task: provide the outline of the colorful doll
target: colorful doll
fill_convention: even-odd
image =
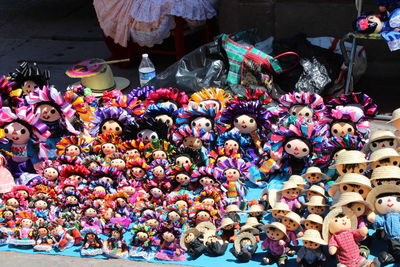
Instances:
[[[194,260],[201,256],[205,251],[205,246],[203,242],[199,239],[201,235],[201,233],[195,228],[189,228],[189,229],[185,231],[182,235],[180,239],[180,247],[185,250],[188,255]]]
[[[113,258],[124,258],[128,257],[129,253],[128,245],[126,243],[123,239],[123,234],[125,233],[125,229],[118,224],[115,224],[111,226],[109,234],[109,239],[104,242],[104,246],[103,248],[106,255]]]
[[[264,149],[269,152],[273,159],[277,159],[281,172],[290,173],[303,174],[307,168],[313,165],[315,160],[322,156],[322,153],[325,141],[324,134],[316,123],[304,123],[304,119],[297,119],[287,127],[282,126],[273,132],[268,143],[267,142]]]
[[[81,234],[84,238],[82,247],[81,248],[80,252],[82,256],[94,256],[103,254],[103,242],[99,236],[98,237],[99,233],[97,228],[93,228],[87,227],[83,229],[82,228]]]
[[[400,108],[397,109],[392,112],[392,116],[390,121],[389,121],[396,130],[395,133],[398,137],[400,135],[398,134],[400,130]]]
[[[315,230],[321,233],[322,233],[323,218],[320,216],[316,214],[311,214],[307,216],[302,222],[305,231],[310,229]],[[304,232],[299,232],[298,237],[302,237],[304,234]]]
[[[20,194],[12,191],[2,195],[1,200],[2,198],[2,204],[16,209],[25,209],[25,208],[27,205],[27,203],[24,197]]]
[[[90,128],[89,132],[92,137],[96,137],[100,134],[113,134],[119,136],[124,136],[127,129],[125,128],[129,125],[136,125],[135,119],[130,115],[129,115],[127,111],[122,108],[116,107],[102,107],[97,109],[94,113],[94,119]]]
[[[193,170],[192,174],[192,178],[196,179],[199,184],[200,184],[200,189],[198,190],[204,190],[207,188],[212,188],[218,193],[220,185],[219,184],[216,180],[213,175],[214,171],[214,169],[208,166],[208,167],[203,166],[201,167],[197,167]]]
[[[103,157],[94,155],[87,155],[89,156],[85,156],[82,160],[82,165],[84,165],[88,170],[92,171],[97,168],[105,166],[105,161]],[[111,153],[110,157],[112,155]]]
[[[390,148],[397,149],[399,145],[399,140],[397,136],[391,131],[387,130],[377,130],[373,132],[372,133],[367,143],[365,144],[364,148],[364,152],[368,153],[369,152],[374,152],[380,149],[385,148]]]
[[[29,211],[19,211],[16,216],[17,221],[16,224],[17,226],[14,232],[13,237],[8,240],[8,243],[12,245],[19,246],[27,246],[31,245],[31,246],[35,245],[35,242],[33,234],[34,230],[33,226],[34,226],[35,219],[36,219],[33,213]]]
[[[99,134],[93,142],[92,145],[93,152],[105,158],[105,160],[108,160],[107,156],[112,154],[118,152],[118,146],[122,141],[118,135],[110,134]]]
[[[203,243],[205,247],[205,252],[208,256],[215,257],[224,255],[227,249],[229,243],[228,242],[223,240],[221,236],[218,235],[216,231],[210,230],[211,231],[206,231],[203,235]]]
[[[190,190],[189,191],[193,189],[193,183],[191,182],[194,182],[191,175],[193,171],[196,167],[196,165],[192,164],[185,164],[177,166],[174,166],[171,171],[171,177],[174,181],[173,186],[172,184],[173,191],[188,190]]]
[[[168,139],[168,126],[164,122],[157,120],[153,118],[144,117],[139,120],[137,120],[135,124],[131,124],[127,125],[126,134],[124,138],[126,140],[133,139],[143,143],[147,144],[154,141],[159,139],[166,140]]]
[[[56,222],[55,222],[50,226],[50,231],[54,241],[54,247],[59,251],[63,251],[73,246],[75,242],[75,240],[62,225]],[[79,232],[76,228],[75,230],[79,233]]]
[[[0,144],[0,148],[12,154],[12,156],[8,158],[8,165],[9,169],[17,181],[23,172],[35,173],[35,169],[34,166],[39,164],[40,160],[46,158],[46,153],[44,143],[45,139],[49,137],[50,133],[45,125],[39,121],[39,113],[33,113],[33,110],[24,106],[19,108],[13,113],[9,107],[3,107],[0,111],[0,117],[1,119],[0,126],[4,131],[3,144]]]
[[[141,257],[147,260],[151,260],[155,257],[156,253],[153,244],[156,237],[156,233],[153,229],[148,226],[138,224],[132,226],[132,239],[130,245],[132,246],[129,253],[130,257]]]
[[[128,201],[129,195],[126,193],[122,192],[118,192],[113,194],[108,194],[106,198],[106,201],[111,203],[116,213],[116,216],[121,217],[129,218],[131,213],[131,208]]]
[[[222,199],[222,195],[220,191],[214,187],[206,187],[201,191],[200,191],[198,195],[195,199],[196,202],[203,204],[210,205],[216,209],[220,209],[224,207],[224,203]]]
[[[210,106],[217,109],[218,111],[222,111],[225,107],[227,102],[232,98],[230,94],[226,91],[224,89],[211,87],[209,88],[205,88],[200,91],[193,93],[190,97],[190,102],[189,104],[193,106],[197,106],[203,108]]]
[[[61,93],[57,89],[52,86],[45,86],[41,88],[35,88],[33,92],[29,93],[26,99],[27,103],[34,106],[34,111],[40,113],[40,121],[46,125],[51,134],[50,138],[47,138],[46,143],[49,147],[48,150],[49,158],[54,158],[56,151],[56,145],[67,132],[74,135],[78,135],[83,128],[82,124],[75,115],[75,111],[70,104],[65,101]]]
[[[74,183],[76,183],[80,186],[77,188],[83,188],[83,187],[87,182],[87,177],[91,172],[82,165],[74,165],[76,166],[68,165],[70,166],[66,166],[61,170],[60,175],[60,179],[63,181],[70,181]]]
[[[89,227],[92,228],[96,228],[99,233],[102,231],[103,226],[100,217],[99,210],[96,208],[92,206],[88,206],[83,209],[81,213],[81,217],[80,221],[81,227],[85,228]]]
[[[277,262],[278,266],[284,266],[288,257],[285,252],[287,243],[289,239],[286,233],[286,227],[282,224],[278,222],[274,222],[264,226],[263,229],[267,236],[263,242],[261,246],[263,250],[269,250],[264,258],[261,259],[264,264],[269,264]]]
[[[371,180],[370,178],[373,187],[389,184],[392,185],[400,185],[400,168],[396,166],[384,166],[382,167],[378,167],[372,171]]]
[[[298,246],[297,236],[297,232],[301,229],[301,220],[300,216],[296,213],[292,212],[289,212],[289,213],[283,216],[282,217],[282,223],[286,228],[286,233],[289,239],[288,244],[289,249],[287,252],[288,256],[293,256],[296,252],[294,248],[296,246]]]
[[[159,103],[167,107],[171,106],[176,110],[179,108],[183,107],[187,105],[189,99],[185,92],[181,92],[176,88],[160,88],[150,93],[150,94],[146,100],[148,105],[153,104]]]
[[[35,246],[32,248],[37,251],[44,251],[48,252],[51,251],[54,241],[51,233],[49,229],[49,224],[47,223],[42,223],[44,224],[40,224],[36,227],[34,235],[35,235],[35,242],[36,240]]]
[[[221,236],[222,240],[227,241],[231,243],[233,242],[236,236],[236,231],[239,224],[228,217],[226,217],[221,220],[221,224],[219,229],[221,232]]]
[[[264,218],[265,213],[266,213],[264,209],[257,201],[253,200],[248,202],[249,209],[245,211],[248,215],[249,217],[253,217],[257,218],[257,219],[260,223]]]
[[[275,203],[271,203],[271,209],[270,209],[267,211],[271,213],[272,218],[270,218],[270,222],[272,222],[276,221],[280,222],[283,215],[285,215],[291,211],[287,203],[277,202]]]
[[[368,195],[367,200],[374,208],[376,213],[369,213],[368,219],[375,227],[384,229],[388,247],[387,251],[381,251],[378,256],[374,259],[374,263],[377,267],[400,262],[399,238],[400,238],[399,232],[400,218],[400,186],[392,185],[382,185],[374,188]]]
[[[61,167],[57,161],[53,161],[47,160],[48,161],[43,161],[41,167],[37,172],[39,174],[43,176],[44,180],[50,186],[55,186],[58,182],[58,181],[60,174],[60,167]]]
[[[162,104],[158,103],[158,104],[148,106],[144,115],[146,117],[154,118],[156,120],[162,122],[167,125],[167,126],[169,130],[174,130],[172,129],[176,128],[175,123],[177,115],[177,110],[174,109],[173,104],[168,107]]]
[[[160,139],[150,142],[148,145],[145,152],[146,152],[145,157],[148,161],[164,159],[165,160],[169,160],[172,155],[175,154],[174,146],[170,143],[167,141]]]
[[[218,217],[218,210],[214,209],[212,206],[204,204],[195,203],[192,207],[189,208],[189,215],[193,226],[195,226],[203,222],[208,222],[215,223],[215,222]]]
[[[234,241],[234,246],[230,251],[235,257],[239,262],[249,262],[252,258],[254,254],[257,249],[257,243],[256,238],[251,234],[246,232],[241,234],[237,235]]]
[[[64,137],[59,140],[59,141],[56,145],[57,151],[57,155],[62,155],[64,154],[73,158],[75,157],[79,157],[83,158],[84,156],[90,152],[90,148],[89,144],[85,138],[80,136],[64,136]]]
[[[150,166],[150,168],[147,172],[150,180],[155,183],[163,183],[165,187],[166,188],[170,188],[171,184],[171,179],[170,177],[172,170],[169,164],[168,160],[162,159],[155,159],[157,160],[153,160],[149,166]]]
[[[317,185],[312,185],[309,189],[305,190],[306,196],[306,200],[309,201],[310,201],[311,197],[316,196],[321,196],[327,201],[325,194],[325,189]]]
[[[99,181],[103,181],[110,185],[114,190],[110,191],[115,191],[114,187],[115,188],[117,187],[118,183],[122,178],[122,172],[112,167],[99,167],[95,169],[94,169],[91,174],[92,175],[92,179]]]
[[[297,186],[297,184],[287,181],[289,182],[284,182],[283,187],[281,190],[271,189],[269,193],[269,202],[273,207],[277,201],[278,202],[284,203],[288,205],[291,211],[295,211],[301,208],[302,206],[301,202],[299,201],[299,197],[301,193],[301,188]]]
[[[115,169],[120,172],[124,174],[126,171],[126,165],[127,157],[125,156],[121,153],[117,152],[118,153],[114,153],[107,155],[107,160],[108,160],[105,164],[105,165]]]
[[[102,101],[102,105],[105,107],[117,107],[124,108],[128,113],[129,114],[135,116],[133,117],[138,117],[142,116],[145,111],[145,106],[143,102],[136,97],[131,94],[125,95],[123,95],[121,91],[114,90],[110,92],[104,91],[103,94]]]
[[[17,193],[25,200],[28,201],[30,201],[30,198],[34,192],[34,191],[31,187],[24,185],[16,185],[12,188],[12,192]]]
[[[244,138],[242,134],[238,132],[230,131],[218,135],[216,145],[221,148],[223,147],[224,149],[229,151],[236,152],[241,155],[246,155],[246,152],[248,152],[248,142],[246,138]]]
[[[181,233],[179,229],[172,227],[167,227],[163,224],[160,228],[159,232],[161,243],[160,248],[155,257],[156,258],[161,260],[176,261],[182,261],[186,260],[183,248],[181,248],[179,244],[180,244],[179,237]]]
[[[66,192],[61,194],[59,198],[59,210],[61,213],[66,212],[73,212],[77,213],[80,209],[84,199],[80,193],[76,191],[68,191]]]
[[[325,187],[323,180],[326,179],[327,179],[327,175],[321,172],[321,169],[317,167],[309,167],[306,171],[306,173],[302,175],[307,181],[307,186],[305,187],[309,188],[314,185],[318,185],[323,188]]]
[[[128,157],[135,158],[144,156],[144,151],[146,150],[147,146],[147,144],[144,144],[142,141],[138,140],[139,141],[133,140],[127,140],[120,143],[118,144],[118,148],[120,152],[124,154],[125,157]]]
[[[112,185],[112,179],[108,177],[104,177],[104,179],[95,180],[90,182],[87,186],[87,189],[92,192],[99,192],[109,194],[115,193],[116,191]]]
[[[328,208],[328,206],[326,203],[326,198],[323,197],[318,195],[314,195],[316,196],[312,196],[308,202],[304,203],[307,207],[308,214],[307,213],[303,215],[314,214],[319,215],[319,216],[323,216]]]
[[[391,148],[382,148],[378,150],[377,150],[372,153],[371,154],[369,159],[370,165],[373,170],[382,166],[393,166],[400,167],[400,155],[395,149]]]
[[[226,206],[225,210],[224,215],[225,216],[228,218],[232,219],[235,223],[239,224],[240,222],[240,217],[238,213],[238,212],[242,212],[238,205],[234,204],[229,204],[231,205]]]
[[[369,266],[373,262],[366,259],[360,255],[360,251],[357,242],[362,240],[368,235],[368,227],[357,229],[357,219],[351,210],[345,207],[340,208],[336,208],[329,212],[327,216],[325,217],[323,227],[323,239],[328,241],[329,255],[336,255],[336,259],[338,263],[348,266]]]
[[[184,147],[182,146],[178,149],[177,149],[176,153],[173,158],[173,163],[176,165],[188,164],[192,164],[196,163],[197,166],[202,165],[204,164],[197,164],[198,163],[202,163],[203,162],[202,155],[200,151],[189,147]]]
[[[147,164],[145,159],[141,158],[129,158],[127,162],[127,166],[128,170],[127,175],[127,179],[132,180],[134,180],[138,182],[137,186],[142,186],[142,187],[147,184],[148,176],[147,177],[147,172],[151,167],[151,166]]]
[[[176,120],[177,128],[184,125],[188,125],[193,128],[197,128],[199,130],[203,130],[212,134],[218,134],[224,131],[223,125],[220,121],[221,114],[216,107],[207,106],[205,107],[198,107],[196,108],[192,107],[188,107],[183,109],[179,111],[178,116]]]
[[[13,207],[7,206],[3,206],[5,207],[0,208],[0,229],[4,227],[5,228],[13,229],[15,227],[16,223],[16,216],[15,218],[16,211]]]
[[[303,247],[301,247],[297,254],[296,262],[300,263],[303,267],[319,267],[323,266],[324,262],[326,261],[326,257],[323,253],[321,245],[327,245],[326,241],[321,238],[321,233],[316,230],[310,229],[305,231],[303,236],[298,239],[303,241]]]
[[[4,157],[2,153],[0,153],[0,194],[3,194],[11,191],[11,190],[15,185],[14,178],[10,172],[6,167],[7,165],[7,161],[5,157]]]
[[[138,219],[139,223],[143,224],[150,227],[152,229],[157,232],[158,232],[160,225],[162,221],[162,217],[161,216],[158,212],[154,211],[148,211],[150,212],[143,213],[141,217]]]
[[[91,89],[84,86],[80,84],[76,85],[69,86],[64,94],[64,98],[67,103],[69,103],[76,112],[76,114],[82,121],[86,123],[90,123],[94,118],[94,109],[95,111],[94,105],[98,105],[96,104],[95,97],[92,93]]]

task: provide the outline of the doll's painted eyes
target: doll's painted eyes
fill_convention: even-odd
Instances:
[[[392,146],[394,145],[394,142],[392,141],[390,141],[389,145]]]
[[[378,204],[382,204],[383,200],[382,202],[382,199],[379,199],[378,202]]]
[[[26,130],[25,129],[21,129],[21,134],[25,134],[26,132]]]
[[[337,131],[339,130],[335,129],[332,131],[336,134],[339,132]]]
[[[108,128],[105,126],[103,126],[102,129],[105,130]]]
[[[348,187],[347,186],[343,186],[343,190],[346,191],[347,191]]]
[[[307,116],[311,115],[307,112],[306,114],[305,112],[305,116],[309,117]]]
[[[240,121],[237,119],[235,119],[234,122],[237,123]]]
[[[303,152],[307,152],[307,149],[305,148],[302,149]]]
[[[393,164],[396,165],[399,163],[397,161],[393,161]]]
[[[140,132],[138,135],[139,138],[142,138],[143,136],[142,132],[141,134]]]
[[[287,144],[286,148],[287,146],[287,148],[291,148],[291,144]]]
[[[50,112],[51,114],[55,114],[56,112],[53,108]]]
[[[348,131],[349,133],[352,132],[352,128],[348,128]]]
[[[362,195],[364,192],[363,188],[362,190],[361,188],[359,191],[359,195],[360,193]]]
[[[120,127],[116,127],[115,129],[116,131],[120,131]]]
[[[378,144],[374,143],[371,145],[375,148],[378,146],[376,145]]]
[[[250,119],[250,123],[253,123],[254,121],[254,119]]]
[[[6,129],[4,130],[7,135],[9,132],[9,131],[10,130]]]

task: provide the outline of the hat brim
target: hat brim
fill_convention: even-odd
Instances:
[[[261,227],[261,228],[265,233],[267,228],[272,228],[282,231],[282,229],[280,229],[272,224],[267,224],[269,225],[265,225]],[[284,232],[284,234],[287,240],[288,239],[290,238],[288,236],[287,233]]]
[[[188,230],[183,233],[180,239],[180,245],[183,249],[187,250],[186,244],[185,244],[184,240],[189,233],[193,233],[195,235],[196,239],[200,234],[199,230],[198,230],[195,228],[189,228]]]
[[[223,239],[218,235],[216,231],[211,231],[213,230],[209,231],[208,231],[203,234],[203,243],[206,247],[207,239],[211,236],[216,236],[217,240],[221,242],[222,243],[224,243]]]
[[[202,222],[200,223],[195,227],[198,231],[203,232],[204,228],[205,229],[216,231],[216,226],[210,222]]]
[[[368,202],[364,200],[361,201],[361,200],[354,201],[350,199],[345,201],[339,202],[331,206],[330,209],[333,209],[339,207],[345,206],[349,204],[350,203],[361,203],[367,206],[369,210],[373,211],[374,209],[372,205]]]
[[[353,230],[357,229],[357,218],[352,211],[352,210],[346,207],[339,207],[332,210],[328,213],[324,219],[322,231],[322,236],[325,241],[325,242],[329,242],[330,237],[331,235],[329,232],[329,223],[331,219],[335,218],[338,214],[343,213],[350,217],[351,223],[351,229]]]
[[[130,83],[129,79],[122,77],[114,77],[115,85],[116,86],[112,89],[107,91],[116,90],[118,90],[123,91],[123,90],[128,88],[130,84]],[[106,91],[106,89],[103,90],[99,89],[90,89],[92,90],[92,94],[97,97],[102,96],[104,91]],[[76,86],[81,85],[81,81],[75,83],[73,83],[72,86]]]
[[[277,202],[278,196],[279,194],[279,200],[281,196],[280,190],[279,192],[277,189],[271,189],[268,195],[268,201],[271,207],[274,207],[275,206]]]
[[[381,186],[374,187],[369,193],[366,200],[369,203],[374,207],[375,205],[376,197],[381,194],[386,193],[399,193],[400,191],[400,186],[396,185],[379,185]]]
[[[241,240],[246,238],[250,239],[252,244],[256,244],[257,242],[255,236],[247,232],[240,233],[242,234],[237,235],[234,241],[234,247],[237,253],[239,253],[241,249],[240,248],[240,244]]]

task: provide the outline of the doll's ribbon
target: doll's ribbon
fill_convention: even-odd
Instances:
[[[16,90],[12,90],[10,93],[10,97],[19,97],[21,96],[23,91],[21,90],[23,89],[14,89]]]

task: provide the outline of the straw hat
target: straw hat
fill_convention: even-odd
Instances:
[[[301,226],[301,218],[297,213],[293,212],[289,212],[288,214],[282,216],[282,218],[287,218],[295,222],[299,225],[300,228]]]
[[[306,171],[306,173],[301,176],[305,178],[307,175],[308,174],[313,174],[313,173],[317,174],[321,174],[323,178],[327,178],[328,176],[326,174],[322,173],[321,169],[317,167],[309,167]]]
[[[251,206],[249,210],[245,211],[247,213],[257,212],[261,212],[263,214],[267,213],[265,212],[263,207],[262,206],[258,204],[255,204]]]
[[[321,196],[312,196],[309,201],[309,202],[304,203],[304,205],[311,206],[327,206],[329,205],[325,204],[325,198]]]
[[[302,237],[298,238],[299,240],[308,241],[309,241],[323,245],[327,245],[327,242],[321,238],[321,235],[319,231],[313,229],[309,229],[305,231]]]
[[[199,231],[204,233],[206,231],[211,230],[216,231],[216,226],[210,222],[202,222],[198,224],[195,228]]]
[[[235,204],[231,204],[230,206],[229,204],[225,210],[225,213],[234,212],[241,212],[240,208]]]
[[[266,232],[268,228],[272,228],[277,229],[281,231],[285,234],[286,239],[289,239],[286,232],[286,226],[279,222],[273,222],[273,223],[266,225],[263,226],[262,229],[265,233]]]
[[[325,198],[326,198],[325,193],[325,189],[317,185],[312,185],[309,189],[305,190],[305,192],[312,191],[310,192],[314,192],[319,194]]]
[[[357,229],[358,224],[357,219],[357,218],[354,214],[349,208],[345,207],[337,207],[329,212],[324,219],[322,233],[323,235],[323,239],[328,243],[331,235],[329,232],[329,225],[330,221],[338,215],[338,214],[343,213],[347,215],[350,218],[351,222],[351,229],[353,230]]]
[[[268,201],[273,208],[278,201],[282,198],[281,192],[288,189],[297,189],[302,190],[296,183],[289,181],[283,183],[283,187],[281,190],[271,189],[269,194],[268,197]]]
[[[224,217],[221,222],[220,228],[223,228],[230,225],[234,225],[237,223],[235,222],[230,218],[228,217]]]
[[[91,89],[94,95],[98,96],[103,94],[104,91],[118,90],[122,90],[128,87],[130,83],[128,79],[121,77],[114,77],[111,69],[109,65],[105,63],[104,59],[98,59],[97,58],[93,59],[85,60],[72,66],[66,71],[66,75],[72,78],[79,78],[82,80],[72,85],[77,85],[82,84],[82,85]]]
[[[279,192],[285,191],[283,190],[293,189],[297,189],[301,190],[300,186],[299,188],[297,184],[291,181],[288,181],[283,183],[283,187],[280,191],[279,189]],[[300,176],[302,180],[304,179]]]
[[[247,218],[245,224],[248,225],[255,227],[261,225],[262,225],[258,220],[256,217],[253,217],[251,216]]]
[[[343,175],[340,180],[340,182],[336,183],[337,185],[346,184],[353,184],[363,186],[365,186],[372,189],[370,180],[366,176],[359,174],[353,173],[349,173],[344,175]]]
[[[277,202],[277,203],[274,204],[276,205],[272,205],[271,204],[272,208],[268,210],[269,212],[281,210],[286,211],[291,211],[289,207],[286,203],[281,202]]]
[[[396,185],[381,185],[372,189],[369,193],[366,200],[368,202],[374,207],[375,207],[375,202],[378,195],[386,193],[397,193],[397,195],[400,191],[400,186]]]
[[[373,170],[370,181],[371,180],[388,179],[400,179],[400,168],[396,166],[381,166],[383,167],[378,167]]]
[[[364,151],[368,151],[370,148],[370,146],[373,142],[386,139],[397,139],[396,135],[391,131],[387,130],[375,130],[371,135],[368,142],[366,143],[364,147]]]
[[[331,209],[338,207],[345,206],[346,206],[350,203],[361,203],[368,207],[371,211],[374,210],[373,206],[369,203],[363,199],[363,198],[359,193],[353,192],[344,192],[336,195],[337,197],[333,199]]]
[[[206,232],[203,235],[203,243],[205,246],[209,237],[215,236],[218,242],[222,244],[224,243],[223,239],[218,235],[216,231],[211,230]]]
[[[393,122],[399,119],[400,119],[400,108],[397,108],[397,109],[393,111],[391,120],[387,123],[389,123]]]
[[[234,247],[237,253],[238,251],[238,254],[241,250],[241,247],[240,242],[244,239],[250,239],[251,242],[254,246],[257,242],[255,236],[247,232],[240,233],[242,234],[237,235],[234,241]]]
[[[259,230],[252,225],[246,224],[244,225],[240,228],[239,233],[241,233],[245,232],[249,230],[251,230],[253,235],[255,235],[259,234]]]
[[[336,168],[337,165],[350,164],[366,163],[368,162],[365,157],[365,154],[357,150],[346,150],[338,155],[334,165],[329,166],[330,169],[332,169]]]
[[[323,223],[323,218],[320,216],[316,214],[311,214],[309,215],[308,215],[306,219],[303,221],[309,221],[320,224],[322,225]]]
[[[375,151],[371,153],[369,160],[369,162],[374,162],[387,158],[391,157],[395,157],[400,158],[400,155],[395,149],[391,148],[382,148],[380,149]]]
[[[183,233],[180,239],[180,245],[183,249],[187,250],[186,244],[184,240],[185,240],[186,236],[190,234],[191,233],[193,233],[196,239],[200,234],[199,230],[198,230],[195,228],[189,228],[188,230]]]
[[[291,182],[296,184],[297,185],[305,185],[306,183],[303,177],[304,176],[296,175],[291,175],[288,180],[288,182]],[[286,183],[285,181],[284,183]]]

